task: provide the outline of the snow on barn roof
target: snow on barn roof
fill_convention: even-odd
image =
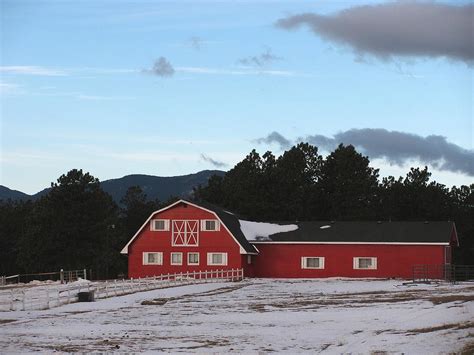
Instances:
[[[239,221],[237,217],[234,213],[224,210],[219,207],[209,203],[200,201],[201,202],[192,202],[196,205],[211,211],[215,213],[228,229],[235,238],[246,253],[253,254],[259,253],[255,246],[251,244],[245,236],[240,227]]]
[[[284,225],[272,223],[258,222],[249,221],[243,220],[239,220],[240,228],[248,241],[254,241],[271,240],[269,236],[278,233],[283,233],[293,231],[299,228],[296,224],[290,224]]]

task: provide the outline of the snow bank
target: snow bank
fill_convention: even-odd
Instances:
[[[239,220],[240,225],[241,229],[247,240],[252,241],[271,240],[269,236],[277,233],[288,232],[293,231],[298,229],[298,226],[294,224],[283,225],[261,222],[255,222],[243,220]]]

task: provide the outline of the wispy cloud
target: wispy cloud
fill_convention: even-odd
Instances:
[[[174,69],[178,72],[188,73],[195,74],[204,74],[227,75],[261,75],[284,76],[295,76],[299,75],[294,71],[278,70],[272,70],[240,69],[224,69],[220,68],[198,67],[177,67]]]
[[[197,36],[194,36],[190,37],[188,42],[192,48],[198,51],[202,49],[204,44],[204,40],[201,38]]]
[[[174,75],[175,71],[175,70],[172,65],[167,58],[166,58],[162,56],[155,61],[153,65],[150,69],[145,69],[144,72],[150,74],[161,77],[170,77]]]
[[[221,161],[216,160],[204,154],[201,154],[201,159],[217,168],[222,168],[227,166],[227,164]]]
[[[100,101],[124,100],[130,100],[135,99],[135,97],[129,96],[117,96],[95,95],[87,94],[80,92],[65,92],[59,91],[61,92],[49,91],[36,91],[28,93],[31,95],[38,96],[59,97],[63,97],[75,99],[79,100]]]
[[[444,57],[464,62],[469,65],[473,65],[474,57],[474,43],[473,39],[474,25],[474,5],[470,4],[462,6],[437,3],[433,1],[397,1],[375,5],[355,6],[331,15],[322,15],[314,13],[304,13],[279,19],[276,23],[277,27],[288,30],[294,29],[302,26],[307,26],[318,36],[331,41],[352,47],[359,59],[366,53],[382,60],[391,60],[395,57]]]
[[[17,84],[4,82],[0,82],[0,95],[7,95],[14,94],[18,94],[22,92],[21,87],[21,86]]]
[[[237,63],[248,66],[259,67],[261,68],[266,66],[277,60],[282,60],[283,58],[275,55],[272,53],[271,48],[266,48],[264,52],[258,55],[250,56],[243,58],[239,59]]]
[[[40,76],[67,76],[68,72],[64,70],[60,69],[54,69],[46,67],[38,66],[0,66],[0,72],[6,73],[17,74],[27,75]]]

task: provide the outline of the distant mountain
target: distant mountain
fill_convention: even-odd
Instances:
[[[147,175],[128,175],[121,178],[101,181],[101,186],[103,190],[110,194],[118,204],[130,186],[140,186],[150,200],[158,199],[161,201],[165,201],[171,197],[176,196],[186,198],[192,193],[194,187],[201,185],[205,186],[211,176],[215,174],[223,176],[226,172],[218,170],[206,170],[193,174],[168,177],[163,177]],[[34,200],[49,192],[49,187],[33,195],[29,195],[19,191],[12,190],[6,187],[0,185],[0,200],[26,200],[30,199]]]
[[[4,186],[0,185],[0,199],[7,200],[9,199],[14,200],[25,200],[29,198],[31,198],[31,196],[24,193],[16,190],[12,190]]]
[[[130,186],[140,186],[150,201],[157,198],[162,202],[173,196],[188,197],[192,192],[194,187],[201,185],[206,185],[210,177],[215,174],[224,176],[225,172],[217,170],[206,170],[193,174],[180,176],[166,177],[162,177],[146,175],[130,175],[117,179],[106,180],[101,183],[103,190],[109,193],[117,203],[123,197]]]

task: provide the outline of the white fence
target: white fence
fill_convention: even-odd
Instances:
[[[230,269],[224,270],[204,271],[162,275],[158,276],[143,278],[123,280],[111,280],[100,282],[96,282],[80,281],[68,284],[54,284],[39,286],[4,289],[0,288],[0,311],[21,310],[34,310],[47,309],[78,301],[78,292],[89,292],[93,291],[95,299],[100,299],[156,289],[177,286],[202,283],[229,281],[239,281],[244,278],[243,269]]]
[[[87,273],[86,269],[78,270],[72,270],[64,271],[63,269],[57,272],[35,273],[31,274],[20,274],[9,276],[0,276],[0,286],[11,284],[18,284],[22,282],[26,283],[33,280],[59,280],[63,283],[71,282],[76,281],[80,279],[87,279]]]

